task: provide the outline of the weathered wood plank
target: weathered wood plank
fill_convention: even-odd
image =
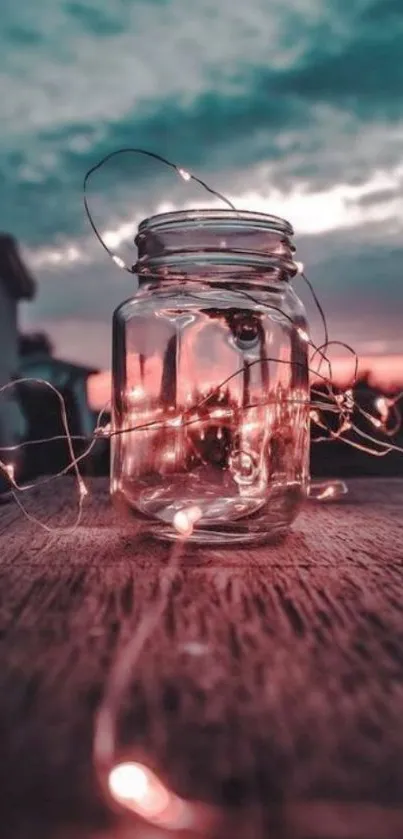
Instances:
[[[361,802],[359,806],[400,807],[403,794],[403,481],[353,481],[347,501],[329,506],[306,507],[284,544],[251,550],[210,550],[190,547],[185,550],[163,617],[135,673],[142,709],[143,741],[171,772],[172,782],[183,794],[222,803],[240,795],[269,809],[283,801]],[[111,663],[133,632],[167,573],[169,547],[136,537],[110,506],[105,481],[94,480],[81,528],[68,536],[50,536],[17,515],[11,506],[0,508],[0,736],[2,759],[0,766],[0,815],[5,826],[24,810],[32,828],[35,817],[62,824],[74,816],[83,826],[101,824],[104,818],[91,764],[93,719]],[[30,498],[31,511],[51,523],[66,527],[72,520],[73,483],[67,479],[35,490]],[[391,820],[384,835],[398,837]]]

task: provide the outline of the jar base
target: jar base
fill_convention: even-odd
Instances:
[[[147,493],[135,498],[131,493],[122,489],[113,495],[115,502],[128,513],[132,519],[136,519],[143,533],[159,540],[172,541],[183,539],[195,544],[227,546],[245,544],[257,544],[274,542],[284,538],[298,513],[306,494],[300,482],[284,486],[274,486],[262,497],[224,497],[212,499],[205,496],[171,496],[164,490],[156,491],[152,496]]]

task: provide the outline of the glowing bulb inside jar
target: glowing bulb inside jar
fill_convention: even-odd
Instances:
[[[180,535],[187,537],[191,536],[195,523],[202,517],[202,510],[197,506],[187,508],[177,511],[173,519],[173,526]]]
[[[137,385],[130,390],[128,394],[130,400],[135,401],[142,399],[145,395],[145,391],[143,387],[141,385]]]
[[[182,424],[183,420],[182,416],[178,416],[168,420],[168,424],[171,426],[176,427],[180,427]]]
[[[305,330],[300,327],[298,327],[297,331],[299,336],[301,339],[303,341],[307,343],[310,341],[310,337],[306,330]]]

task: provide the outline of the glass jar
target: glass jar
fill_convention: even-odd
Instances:
[[[198,542],[223,544],[262,541],[283,535],[297,514],[306,493],[308,478],[309,434],[308,330],[304,308],[290,282],[297,271],[291,238],[294,231],[287,222],[269,215],[227,210],[193,210],[156,215],[141,222],[136,236],[138,289],[134,297],[123,303],[113,314],[113,377],[111,495],[154,536],[171,539],[186,537]]]

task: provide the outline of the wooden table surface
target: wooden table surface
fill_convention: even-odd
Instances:
[[[186,547],[176,575],[167,568],[170,547],[137,537],[110,506],[106,480],[93,479],[80,528],[70,535],[50,535],[25,519],[13,503],[0,508],[0,838],[53,837],[118,836],[117,827],[110,827],[97,785],[91,759],[94,714],[102,696],[110,668],[167,578],[173,576],[167,607],[137,666],[138,725],[143,741],[170,774],[173,788],[183,795],[223,806],[242,800],[249,809],[257,807],[264,837],[395,839],[403,836],[403,480],[353,480],[347,499],[334,505],[307,505],[284,544],[250,550],[214,550]],[[25,499],[31,513],[53,526],[67,526],[73,519],[73,481],[65,479],[32,491]],[[127,836],[151,836],[137,828]]]

